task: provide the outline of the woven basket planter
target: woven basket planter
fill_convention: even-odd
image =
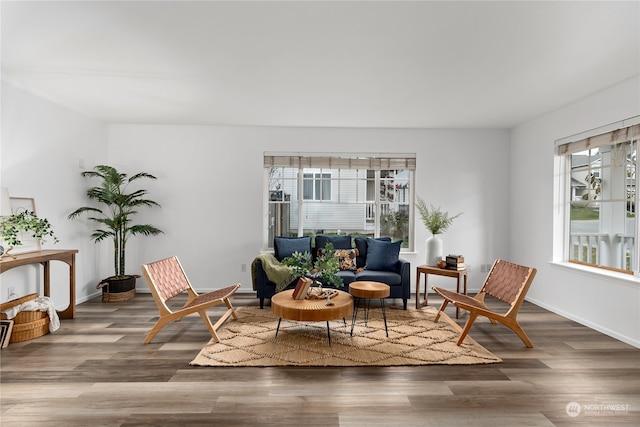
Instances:
[[[49,326],[50,320],[46,312],[38,311],[32,311],[22,310],[13,318],[14,322],[10,343],[26,341],[32,339],[45,335],[49,332]],[[39,295],[34,293],[0,304],[0,311],[4,311],[28,301],[36,299]],[[7,319],[6,314],[0,314],[1,319]]]
[[[122,302],[130,300],[134,298],[135,294],[135,289],[130,290],[122,292],[111,293],[113,292],[103,292],[102,297],[102,302]]]
[[[135,293],[136,280],[141,276],[137,275],[131,275],[124,278],[109,277],[105,279],[96,286],[98,289],[102,288],[102,302],[123,302],[134,298],[136,291]]]

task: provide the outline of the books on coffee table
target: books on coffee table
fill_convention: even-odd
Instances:
[[[295,287],[294,291],[292,295],[293,299],[301,300],[305,298],[312,283],[311,279],[304,277],[300,277]]]

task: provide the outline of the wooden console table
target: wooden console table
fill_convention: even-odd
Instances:
[[[76,309],[75,300],[75,255],[79,250],[41,250],[41,251],[19,254],[15,254],[16,258],[6,258],[0,262],[0,273],[2,273],[16,267],[34,264],[41,264],[44,268],[44,296],[50,296],[50,261],[60,261],[69,265],[69,306],[65,309],[58,312],[60,319],[70,319],[75,318]]]
[[[428,275],[431,274],[442,276],[457,278],[457,287],[456,292],[460,293],[460,289],[461,279],[464,278],[464,294],[467,295],[467,270],[458,270],[444,269],[434,266],[421,265],[417,267],[416,290],[416,310],[427,304],[428,294]],[[424,302],[420,302],[420,288],[421,274],[424,274],[425,280]],[[458,318],[460,309],[456,306],[456,318]]]

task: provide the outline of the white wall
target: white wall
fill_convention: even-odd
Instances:
[[[49,219],[60,242],[56,246],[51,242],[46,243],[42,248],[57,249],[78,249],[76,276],[76,301],[83,301],[95,293],[96,278],[102,276],[96,265],[96,247],[87,237],[90,230],[84,225],[67,219],[67,215],[76,208],[86,204],[79,160],[84,158],[88,165],[106,159],[107,149],[107,128],[105,124],[85,117],[7,84],[3,82],[1,98],[2,106],[1,117],[0,184],[8,189],[12,197],[35,197],[37,215]],[[33,266],[15,268],[0,275],[0,301],[8,300],[7,287],[14,287],[18,296],[39,291],[38,285],[41,281],[41,268]],[[60,262],[52,262],[52,297],[57,309],[64,309],[68,304],[68,266]]]
[[[145,219],[166,231],[164,235],[131,240],[127,270],[138,272],[140,264],[177,254],[195,287],[203,291],[241,281],[244,293],[251,291],[250,263],[262,249],[263,221],[263,155],[264,151],[339,152],[415,152],[417,157],[416,192],[420,197],[452,213],[464,212],[443,237],[445,253],[463,253],[471,267],[469,287],[477,289],[484,278],[478,264],[491,262],[495,257],[508,257],[508,208],[509,168],[508,132],[503,130],[414,130],[241,127],[109,125],[109,162],[131,173],[143,171],[156,175],[159,179],[145,184],[153,199],[162,204],[162,209],[143,212]],[[418,220],[416,253],[402,255],[414,266],[425,263],[424,242],[430,234]],[[432,278],[429,283],[455,288],[454,279]],[[247,272],[241,272],[241,264],[247,264]],[[139,288],[147,286],[141,281]]]
[[[264,151],[342,152],[415,152],[417,156],[416,191],[422,198],[453,213],[464,212],[444,237],[444,251],[464,254],[470,265],[470,289],[478,288],[484,275],[479,273],[479,264],[507,256],[508,234],[508,132],[501,130],[426,130],[279,128],[253,127],[107,125],[87,118],[9,85],[2,83],[2,113],[1,180],[14,196],[35,196],[39,215],[51,220],[61,243],[44,247],[78,249],[77,284],[77,301],[81,302],[98,293],[94,285],[112,273],[109,242],[96,246],[88,237],[94,225],[85,220],[68,220],[66,215],[76,208],[88,204],[83,194],[92,182],[80,176],[79,161],[83,159],[88,169],[105,161],[128,173],[146,171],[158,176],[158,180],[143,183],[152,197],[163,205],[162,209],[141,210],[140,220],[164,228],[166,235],[132,238],[128,247],[127,272],[139,274],[142,263],[175,254],[180,257],[194,285],[200,290],[215,289],[234,282],[242,282],[242,292],[251,292],[250,263],[262,247],[262,157]],[[38,291],[36,283],[42,280],[38,268],[25,267],[2,274],[1,301],[7,300],[6,286],[14,286],[18,295]],[[58,309],[66,307],[67,271],[62,263],[58,268],[54,268],[52,280],[53,299]],[[414,266],[424,262],[424,240],[430,235],[419,220],[416,227],[416,253],[402,254]],[[451,279],[433,278],[429,284],[453,287]],[[140,280],[139,289],[144,292],[146,284]],[[248,271],[241,272],[241,264],[246,264]]]
[[[554,242],[554,217],[559,211],[554,205],[554,144],[555,140],[640,114],[640,75],[629,80],[512,129],[511,146],[511,226],[510,245],[512,258],[517,262],[528,264],[538,268],[538,274],[528,294],[528,300],[640,348],[640,281],[621,274],[594,274],[584,270],[551,263],[554,245],[558,248],[558,241]]]

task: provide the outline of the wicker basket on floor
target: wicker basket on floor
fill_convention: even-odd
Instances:
[[[13,318],[14,322],[10,343],[20,342],[36,338],[45,335],[49,332],[49,324],[50,320],[46,312],[38,311],[34,311],[22,310]],[[36,299],[39,295],[34,293],[0,304],[0,311],[4,311],[28,301]],[[0,319],[7,319],[6,314],[0,313]]]
[[[122,302],[127,301],[135,297],[136,291],[137,290],[133,289],[128,291],[122,292],[113,293],[107,292],[103,292],[102,297],[102,302]]]

